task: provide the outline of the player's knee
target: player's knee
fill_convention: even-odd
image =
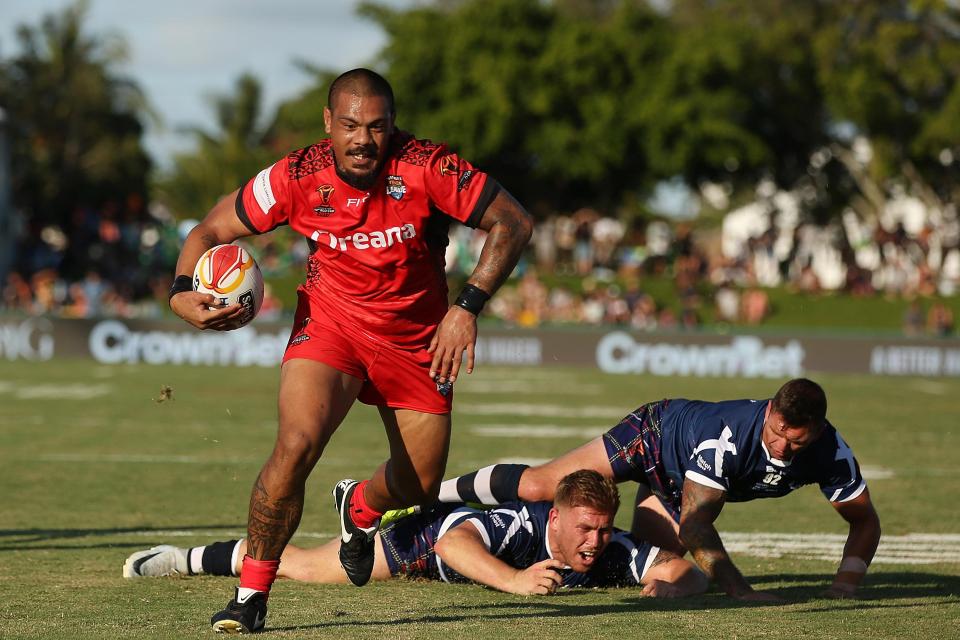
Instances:
[[[534,501],[553,500],[555,495],[557,481],[546,467],[531,467],[524,470],[521,476],[518,491],[518,496],[521,500]]]
[[[291,470],[311,469],[319,459],[322,454],[325,443],[318,438],[302,431],[284,433],[278,436],[271,459],[272,463],[276,466]]]

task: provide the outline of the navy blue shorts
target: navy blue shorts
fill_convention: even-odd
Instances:
[[[440,579],[434,546],[445,521],[455,511],[464,509],[462,504],[450,503],[433,505],[422,512],[404,517],[390,523],[379,531],[385,557],[392,576],[405,576],[413,578]]]
[[[609,463],[613,471],[614,480],[619,483],[630,480],[647,485],[653,494],[658,497],[675,521],[679,521],[681,490],[667,475],[661,456],[661,419],[663,411],[669,403],[669,399],[643,405],[628,415],[617,425],[602,435]]]

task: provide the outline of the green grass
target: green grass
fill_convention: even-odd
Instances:
[[[230,597],[235,579],[207,577],[127,581],[120,577],[121,564],[129,552],[167,541],[183,546],[207,543],[243,530],[250,486],[274,439],[277,370],[96,365],[78,360],[44,364],[4,362],[0,363],[0,488],[6,501],[0,512],[0,638],[211,638],[207,620]],[[397,581],[359,588],[281,582],[275,587],[268,624],[272,635],[287,638],[400,638],[519,637],[784,638],[937,638],[960,637],[960,564],[874,565],[860,601],[832,602],[817,597],[837,563],[793,558],[768,559],[739,554],[734,559],[755,586],[780,593],[789,603],[775,606],[746,606],[715,592],[682,601],[648,601],[629,588],[572,592],[545,598],[522,598],[475,587]],[[820,376],[830,396],[830,415],[864,465],[888,469],[894,477],[869,482],[887,537],[911,533],[960,534],[960,511],[956,507],[960,476],[955,461],[960,445],[960,381]],[[459,381],[449,473],[464,472],[508,455],[549,458],[582,443],[583,438],[504,439],[474,435],[470,428],[486,422],[605,427],[616,421],[608,417],[544,418],[471,413],[479,404],[518,403],[568,407],[598,406],[623,413],[648,400],[680,396],[710,399],[767,396],[775,390],[777,381],[607,376],[588,369],[481,369]],[[386,442],[375,410],[357,405],[311,477],[301,533],[333,533],[336,527],[329,490],[340,477],[366,477],[387,454]],[[722,531],[844,533],[846,529],[815,487],[807,487],[786,498],[726,506],[718,525]],[[156,402],[164,384],[173,388],[173,401]],[[294,540],[305,547],[320,542],[316,537],[300,536]],[[42,391],[60,388],[59,397],[44,397]],[[624,527],[630,518],[624,511],[617,520]],[[86,391],[105,394],[81,400]]]

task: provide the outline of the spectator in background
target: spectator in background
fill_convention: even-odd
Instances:
[[[753,288],[744,292],[742,299],[743,312],[742,317],[745,322],[750,325],[757,325],[763,322],[769,312],[769,299],[767,293],[761,289],[757,288]]]
[[[650,295],[642,294],[637,299],[633,307],[630,324],[633,329],[645,331],[652,331],[656,329],[658,325],[657,315],[657,307],[655,301]]]
[[[625,228],[619,220],[611,217],[601,217],[593,224],[592,237],[594,248],[594,267],[602,269],[612,275],[618,267],[615,263],[616,251],[625,234]]]
[[[575,258],[576,232],[577,224],[570,216],[560,216],[556,218],[555,231],[555,238],[557,250],[557,272],[560,274],[575,274]]]
[[[821,287],[819,279],[810,262],[809,262],[801,268],[799,276],[796,282],[796,286],[798,290],[805,293],[814,294],[821,292]]]
[[[557,265],[557,248],[556,235],[556,216],[550,216],[535,226],[532,242],[535,258],[535,263],[539,271],[546,273],[553,273]]]
[[[580,307],[577,299],[571,291],[564,287],[555,287],[549,291],[548,298],[549,320],[553,322],[562,323],[574,323],[579,321],[580,313]]]
[[[954,331],[954,319],[952,310],[947,307],[944,303],[938,301],[931,306],[927,315],[927,332],[931,335],[938,337],[945,337],[951,335]]]
[[[740,314],[740,294],[733,288],[724,284],[718,287],[714,296],[715,310],[715,314],[718,321],[730,323],[735,323],[739,320]]]
[[[903,315],[903,333],[907,336],[914,337],[922,335],[924,328],[924,313],[918,299],[912,299]]]
[[[684,330],[697,330],[700,326],[700,317],[695,307],[691,306],[684,306],[681,311],[680,322],[680,327]]]
[[[32,311],[33,295],[30,285],[19,271],[11,271],[7,276],[5,285],[3,289],[2,302],[4,310],[15,312],[29,313]]]
[[[58,312],[66,296],[62,283],[55,269],[49,268],[36,272],[31,279],[31,287],[34,298],[32,308],[32,313],[40,315]]]
[[[667,307],[660,311],[657,321],[657,326],[662,329],[670,331],[677,329],[677,318],[675,313],[671,308]]]
[[[548,289],[539,279],[535,269],[528,269],[522,278],[517,288],[520,299],[520,310],[517,321],[520,326],[527,327],[535,327],[548,319],[549,313],[547,304],[548,300]]]
[[[593,239],[593,225],[600,216],[595,210],[587,208],[581,208],[573,214],[574,228],[574,260],[576,273],[581,276],[590,275],[594,267],[595,255]]]
[[[606,324],[624,325],[629,324],[631,315],[629,305],[626,299],[621,293],[619,286],[611,284],[606,289],[606,312],[604,320]]]

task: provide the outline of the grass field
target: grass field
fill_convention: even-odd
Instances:
[[[190,546],[243,535],[249,489],[274,440],[276,370],[95,365],[89,362],[25,363],[0,362],[0,486],[5,503],[0,510],[0,638],[212,638],[207,619],[230,597],[236,579],[213,577],[123,580],[120,567],[129,552],[164,542]],[[609,638],[618,637],[683,638],[960,638],[960,510],[955,506],[960,485],[960,380],[902,379],[820,376],[831,400],[829,414],[870,474],[870,489],[883,523],[884,540],[859,601],[832,602],[818,597],[835,568],[845,527],[814,486],[783,499],[728,505],[719,522],[741,569],[758,588],[779,592],[789,603],[775,606],[744,606],[715,591],[683,601],[653,601],[625,589],[581,591],[540,598],[509,596],[478,587],[404,581],[368,585],[364,589],[279,582],[274,588],[268,625],[269,635],[287,638],[453,638],[468,637]],[[454,433],[448,473],[463,472],[500,459],[551,457],[582,443],[643,402],[664,397],[732,398],[769,396],[779,381],[606,376],[589,369],[482,369],[458,382]],[[297,543],[307,547],[332,536],[336,525],[329,489],[341,477],[366,477],[386,455],[386,442],[375,411],[357,405],[312,475]],[[756,548],[772,534],[810,534],[801,546]],[[164,384],[173,388],[173,399],[158,403]],[[625,527],[630,517],[623,511],[617,521]]]

